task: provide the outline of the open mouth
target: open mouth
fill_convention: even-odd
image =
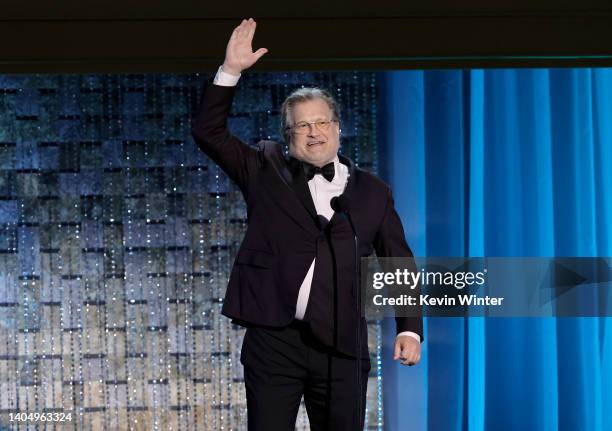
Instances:
[[[312,146],[321,145],[325,143],[324,141],[312,141],[314,142],[310,142],[307,144],[309,147]]]

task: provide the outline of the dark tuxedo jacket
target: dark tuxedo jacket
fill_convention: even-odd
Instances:
[[[247,204],[248,228],[234,263],[222,310],[223,314],[246,326],[252,324],[279,327],[288,325],[295,316],[299,288],[314,257],[316,261],[309,300],[304,320],[309,322],[313,333],[323,343],[356,358],[357,348],[355,333],[357,324],[354,279],[354,237],[349,223],[342,214],[335,213],[327,225],[319,219],[299,161],[284,156],[282,144],[270,141],[261,141],[255,146],[248,145],[229,132],[227,123],[235,88],[218,86],[208,82],[205,86],[200,107],[192,124],[192,133],[197,144],[239,187]],[[359,239],[359,256],[369,256],[375,251],[378,256],[413,257],[406,242],[401,222],[394,208],[391,192],[386,184],[371,174],[354,166],[351,160],[339,154],[339,160],[348,167],[350,176],[344,192]],[[397,332],[412,331],[423,337],[422,318],[396,318]],[[368,358],[366,321],[360,317],[363,357]]]

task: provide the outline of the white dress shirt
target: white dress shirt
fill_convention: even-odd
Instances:
[[[317,214],[324,216],[328,221],[332,218],[334,211],[329,204],[332,198],[340,195],[344,190],[349,176],[347,166],[340,163],[337,156],[333,159],[335,171],[334,177],[331,182],[327,181],[321,174],[315,174],[312,179],[307,182],[316,210]],[[301,285],[298,296],[295,319],[303,320],[305,313],[311,287],[316,258],[314,258],[306,275]]]
[[[334,212],[330,205],[331,198],[339,195],[343,192],[349,177],[348,167],[340,162],[337,156],[333,159],[335,172],[333,180],[329,182],[320,174],[315,174],[312,179],[308,181],[308,185],[317,213],[324,216],[327,220],[331,220]],[[304,318],[310,292],[316,259],[315,257],[310,266],[300,287],[297,301],[295,318],[301,320]],[[213,84],[221,86],[234,86],[238,83],[240,76],[232,75],[224,72],[220,66],[214,79]],[[397,337],[405,335],[412,337],[420,343],[420,336],[412,331],[405,331],[397,334]]]

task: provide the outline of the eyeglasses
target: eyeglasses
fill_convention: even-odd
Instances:
[[[324,132],[328,131],[332,123],[337,123],[337,120],[318,120],[320,121],[308,122],[304,122],[306,121],[299,122],[292,126],[287,126],[285,130],[293,130],[294,133],[298,135],[305,135],[309,133],[311,125],[316,127],[319,131]]]

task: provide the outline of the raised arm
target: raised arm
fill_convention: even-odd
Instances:
[[[199,148],[204,152],[227,173],[230,178],[244,191],[250,174],[257,165],[258,155],[257,149],[243,142],[238,138],[232,135],[228,129],[227,120],[231,107],[235,86],[223,86],[207,83],[204,90],[200,106],[192,124],[192,135]],[[256,24],[253,19],[243,20],[241,24],[235,28],[228,42],[225,59],[222,68],[225,73],[239,76],[241,72],[254,64],[267,51],[264,47],[253,53],[252,44]]]

